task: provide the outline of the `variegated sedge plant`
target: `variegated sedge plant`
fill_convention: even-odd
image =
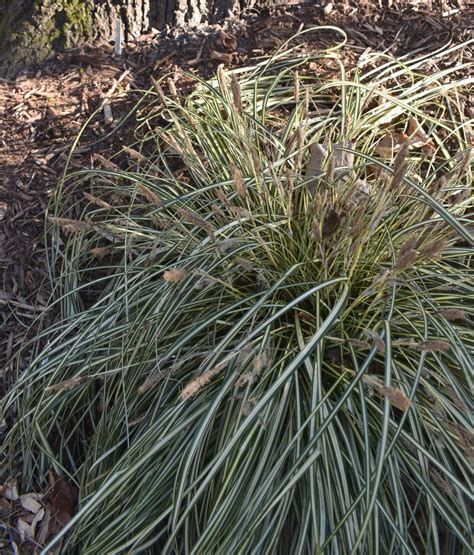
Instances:
[[[372,52],[363,55],[353,69],[346,71],[337,51],[345,45],[342,31],[325,28],[343,36],[338,47],[308,54],[291,42],[253,66],[226,72],[221,66],[214,81],[195,79],[193,91],[181,96],[164,77],[141,103],[135,142],[108,160],[96,155],[96,167],[66,172],[48,220],[54,223],[51,247],[52,282],[56,290],[50,309],[60,309],[61,318],[34,341],[38,352],[5,401],[19,415],[8,439],[8,448],[23,460],[22,481],[24,491],[44,487],[48,468],[66,476],[80,491],[76,516],[46,546],[46,550],[60,543],[67,553],[282,553],[460,553],[469,551],[469,471],[472,461],[469,403],[472,365],[472,209],[471,124],[464,111],[466,95],[473,83],[472,63],[450,63],[466,46],[461,44],[429,53],[421,51],[398,59]],[[321,78],[309,65],[329,63],[339,68],[336,78]]]

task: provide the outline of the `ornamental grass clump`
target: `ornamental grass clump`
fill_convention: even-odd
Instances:
[[[67,477],[80,491],[76,515],[50,542],[48,548],[62,542],[63,552],[97,553],[459,553],[470,548],[468,476],[472,460],[468,405],[472,362],[472,276],[470,128],[463,110],[467,87],[473,83],[468,64],[446,65],[461,46],[399,59],[366,52],[347,73],[334,49],[310,54],[289,45],[254,66],[229,72],[220,67],[213,81],[198,80],[186,95],[167,90],[166,78],[148,95],[139,114],[136,142],[104,164],[98,157],[94,168],[66,172],[50,218],[54,225],[51,267],[60,319],[37,340],[38,352],[5,401],[18,416],[7,443],[13,454],[21,453],[23,488],[42,488],[49,468]],[[336,64],[340,76],[322,79],[312,64]],[[442,69],[425,68],[434,58]]]

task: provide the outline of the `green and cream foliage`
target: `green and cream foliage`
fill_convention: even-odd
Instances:
[[[36,342],[41,348],[6,400],[18,409],[19,421],[8,438],[11,450],[22,449],[24,487],[40,484],[50,467],[68,476],[81,492],[76,516],[53,541],[83,554],[155,552],[168,553],[458,553],[469,550],[468,480],[472,454],[468,405],[472,362],[472,276],[470,129],[462,99],[473,82],[468,64],[448,65],[461,46],[399,59],[367,52],[349,72],[340,61],[338,47],[307,55],[291,43],[254,66],[228,72],[220,68],[214,81],[195,80],[186,96],[175,92],[172,81],[162,79],[140,105],[137,141],[109,160],[96,157],[100,167],[66,172],[51,219],[56,225],[51,250],[56,296],[52,308],[60,307],[61,319]],[[311,62],[338,66],[340,76],[327,80],[309,67]],[[60,230],[67,230],[67,241],[59,242]],[[431,59],[444,68],[434,71]]]

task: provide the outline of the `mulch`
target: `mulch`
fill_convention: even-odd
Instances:
[[[45,238],[45,214],[74,139],[88,118],[92,118],[73,157],[73,166],[91,166],[95,152],[107,157],[133,141],[134,118],[120,122],[153,81],[166,73],[173,74],[178,89],[188,81],[183,71],[210,77],[221,63],[227,68],[251,64],[257,58],[274,50],[300,29],[316,25],[335,25],[344,28],[349,40],[341,55],[349,66],[368,48],[396,55],[427,47],[435,49],[448,42],[457,43],[467,39],[473,23],[473,14],[463,10],[464,1],[413,1],[409,4],[390,0],[329,2],[319,7],[309,1],[296,6],[289,0],[285,6],[259,12],[250,10],[242,20],[231,20],[224,26],[209,26],[187,31],[170,31],[166,34],[150,33],[133,44],[126,45],[121,55],[116,55],[111,44],[99,44],[78,48],[58,55],[34,71],[22,72],[12,81],[0,80],[0,396],[7,390],[16,376],[28,364],[29,350],[16,358],[21,345],[38,334],[55,317],[46,309],[50,293]],[[308,33],[301,39],[308,49],[330,46],[336,36],[329,33]],[[0,440],[5,425],[0,422]]]

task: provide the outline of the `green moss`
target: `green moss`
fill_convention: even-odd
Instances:
[[[55,51],[73,47],[86,41],[91,37],[93,0],[34,0],[29,11],[20,14],[17,8],[13,8],[11,4],[4,14],[0,23],[0,42],[3,46],[2,50],[6,53],[3,68],[3,74],[14,68],[34,65],[42,62]],[[8,28],[16,30],[9,33]],[[11,24],[15,21],[15,25]]]

